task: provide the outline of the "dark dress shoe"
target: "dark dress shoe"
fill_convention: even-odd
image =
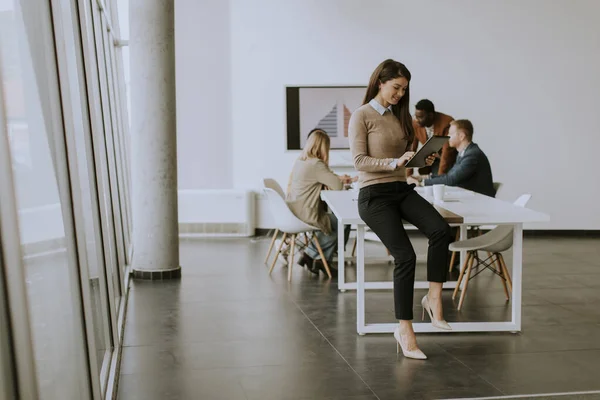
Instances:
[[[319,272],[318,268],[315,268],[315,260],[309,256],[305,253],[304,252],[301,258],[298,262],[298,264],[305,267],[312,273],[317,275],[320,273]]]
[[[326,275],[327,275],[327,271],[323,262],[320,258],[314,261],[315,270],[316,269],[317,271],[321,271]],[[331,263],[328,263],[329,267],[332,277],[337,277],[337,269],[331,267]]]
[[[309,265],[311,265],[313,263],[313,259],[307,255],[303,252],[301,257],[298,261],[298,265],[300,265],[306,267]]]

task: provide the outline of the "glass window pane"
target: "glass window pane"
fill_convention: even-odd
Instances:
[[[125,265],[125,243],[123,235],[124,228],[121,210],[122,199],[121,172],[119,161],[118,136],[118,119],[114,89],[114,72],[112,66],[112,54],[114,50],[113,41],[109,34],[105,20],[103,18],[104,60],[106,75],[106,92],[109,104],[110,122],[110,129],[106,131],[107,147],[111,180],[111,187],[113,196],[113,205],[115,220],[115,231],[119,261],[120,266]]]
[[[108,34],[108,58],[106,59],[107,69],[110,74],[110,79],[111,85],[109,89],[113,119],[113,141],[115,154],[116,174],[119,187],[119,197],[121,221],[122,228],[119,237],[123,242],[123,247],[126,253],[128,251],[129,237],[129,221],[127,204],[128,202],[126,184],[127,186],[125,164],[124,149],[122,144],[123,130],[123,126],[121,122],[122,112],[120,101],[119,83],[117,65],[115,60],[116,56],[115,47],[109,44],[114,42]],[[127,262],[125,258],[121,267],[123,272]]]
[[[12,345],[10,335],[9,326],[8,307],[7,296],[5,287],[4,274],[1,256],[1,248],[0,251],[0,399],[13,399],[17,398],[15,385],[15,377],[13,372],[14,368],[11,349]],[[0,121],[1,124],[1,116]]]
[[[24,262],[29,312],[40,399],[86,399],[89,395],[85,347],[74,345],[81,342],[83,322],[80,313],[75,311],[75,306],[80,299],[79,286],[73,271],[77,269],[77,265],[70,265],[66,248],[75,245],[66,241],[62,209],[54,165],[49,144],[49,130],[43,117],[39,88],[34,74],[31,55],[33,50],[28,44],[21,13],[13,2],[4,2],[0,14],[2,30],[1,58],[2,67],[1,86],[6,105],[7,123],[16,193],[21,240],[25,256]]]
[[[75,151],[68,150],[75,155],[76,161],[70,169],[72,181],[76,181],[74,187],[79,189],[74,195],[74,206],[83,218],[86,262],[88,270],[88,284],[92,315],[88,316],[93,327],[97,367],[95,371],[99,376],[104,362],[109,364],[112,350],[109,309],[107,299],[107,291],[104,267],[104,255],[102,244],[96,177],[89,116],[87,104],[87,95],[83,71],[82,46],[81,37],[76,37],[80,31],[76,25],[78,21],[72,16],[71,0],[59,0],[60,10],[54,10],[62,13],[63,29],[59,34],[64,42],[64,61],[61,56],[59,62],[65,73],[61,82],[62,90],[70,95],[64,97],[68,103],[63,104],[64,108],[69,110],[69,115],[65,117],[65,128],[68,135],[73,138]]]
[[[95,4],[95,0],[90,0],[92,13],[92,17],[96,48],[98,73],[100,86],[100,97],[103,133],[95,136],[94,140],[102,151],[100,163],[101,173],[99,179],[103,179],[105,188],[102,199],[107,214],[103,221],[106,232],[105,250],[108,244],[109,251],[107,261],[107,272],[112,283],[110,287],[113,294],[113,313],[117,315],[121,293],[118,267],[120,262],[120,254],[115,232],[118,227],[115,213],[118,208],[114,207],[116,184],[114,176],[114,164],[111,168],[111,152],[115,156],[109,140],[112,129],[111,117],[106,74],[105,60],[107,56],[105,51],[102,16]]]

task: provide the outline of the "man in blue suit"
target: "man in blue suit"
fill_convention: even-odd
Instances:
[[[437,184],[444,184],[450,186],[456,186],[492,197],[495,197],[491,167],[487,157],[476,143],[472,142],[473,133],[474,131],[472,123],[467,119],[451,121],[449,132],[449,146],[454,148],[459,152],[455,163],[447,173],[430,178],[414,177],[409,177],[406,182],[416,184],[420,186],[429,186]]]

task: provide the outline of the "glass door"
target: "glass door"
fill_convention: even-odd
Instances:
[[[88,66],[94,63],[90,48],[94,46],[92,33],[79,28],[89,25],[89,13],[79,7],[76,0],[57,0],[54,4],[55,28],[63,109],[70,111],[64,115],[65,127],[65,134],[70,166],[69,170],[75,214],[79,219],[78,232],[85,250],[87,270],[82,276],[83,293],[84,300],[89,299],[89,308],[86,315],[88,336],[93,337],[93,341],[88,340],[89,358],[96,363],[92,368],[93,378],[97,381],[103,397],[106,390],[111,362],[114,356],[116,324],[117,314],[111,311],[109,297],[109,286],[113,284],[107,277],[106,265],[110,265],[110,248],[105,254],[99,191],[101,170],[96,168],[94,145],[92,138],[93,127],[100,118],[96,97],[90,94],[98,92],[93,69],[86,74],[86,56]]]
[[[107,272],[112,282],[111,309],[118,316],[121,296],[121,283],[119,266],[125,264],[124,247],[122,238],[122,226],[119,202],[117,175],[114,158],[113,131],[113,126],[106,67],[105,36],[104,31],[106,30],[102,15],[96,4],[96,0],[89,0],[91,19],[94,35],[95,51],[96,55],[95,59],[98,78],[98,95],[100,111],[99,128],[93,135],[95,146],[98,150],[96,161],[96,167],[99,172],[99,178],[103,181],[102,200],[105,210],[103,222],[105,229],[107,245],[110,249],[110,261],[107,265]]]
[[[12,350],[13,346],[11,337],[12,333],[9,329],[10,325],[8,311],[7,294],[4,273],[2,254],[0,250],[0,399],[14,399],[18,398],[17,393],[17,389],[14,384],[15,382],[15,366]]]
[[[36,3],[35,9],[27,2],[16,1],[2,5],[2,53],[0,59],[1,88],[4,101],[5,129],[7,133],[17,213],[19,246],[2,251],[23,252],[22,263],[27,309],[35,368],[34,374],[41,399],[89,399],[92,393],[82,298],[82,292],[76,236],[74,232],[73,212],[64,144],[60,95],[56,65],[49,60],[56,61],[55,44],[53,40],[52,15],[47,3]]]

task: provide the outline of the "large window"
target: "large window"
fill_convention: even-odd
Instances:
[[[40,87],[41,77],[37,77],[31,50],[31,42],[27,40],[24,20],[15,3],[11,8],[4,7],[3,16],[3,42],[12,41],[11,45],[3,46],[2,59],[2,84],[5,109],[5,120],[9,139],[17,207],[28,303],[38,386],[42,398],[83,398],[89,390],[86,370],[81,368],[85,363],[83,340],[83,324],[77,304],[79,297],[79,277],[72,251],[66,251],[75,247],[71,237],[67,237],[64,214],[69,212],[69,206],[59,192],[56,163],[53,157],[56,144],[52,118],[45,118],[43,99],[50,91]]]
[[[0,0],[0,151],[8,156],[4,164],[10,165],[7,178],[0,180],[2,218],[10,212],[15,221],[14,232],[5,224],[0,225],[0,238],[17,233],[19,241],[0,241],[0,397],[15,398],[17,393],[37,393],[41,399],[103,399],[111,387],[118,347],[121,342],[119,323],[123,316],[131,247],[131,216],[129,195],[128,118],[124,71],[117,27],[111,25],[118,20],[117,2],[89,0],[26,1],[20,0]],[[30,348],[15,345],[16,330],[28,333],[20,341],[30,340]],[[22,296],[23,315],[11,313],[20,291]],[[6,289],[8,276],[20,284],[11,286],[11,294]],[[8,257],[17,263],[1,263]],[[31,368],[19,360],[31,360]]]

